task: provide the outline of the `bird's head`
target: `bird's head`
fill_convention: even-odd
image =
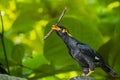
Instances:
[[[65,27],[61,26],[54,26],[53,25],[52,30],[54,30],[59,34],[57,35],[63,36],[67,36],[71,37],[72,36]]]

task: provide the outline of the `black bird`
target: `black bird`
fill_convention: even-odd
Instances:
[[[68,50],[70,54],[72,57],[73,58],[79,63],[82,68],[85,75],[85,76],[89,76],[93,71],[94,73],[94,69],[97,67],[101,67],[105,72],[109,74],[109,75],[114,77],[116,74],[116,72],[115,72],[105,63],[103,59],[97,52],[87,45],[85,44],[80,42],[71,36],[71,33],[70,35],[68,31],[65,27],[59,26],[56,26],[52,27],[52,30],[55,30],[56,32],[62,39],[68,48]]]

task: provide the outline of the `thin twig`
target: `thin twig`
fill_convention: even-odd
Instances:
[[[57,26],[59,24],[63,17],[65,13],[67,8],[65,7],[60,16],[58,20],[55,24],[55,25],[52,26]],[[49,38],[49,35],[53,32],[52,28],[43,38],[42,40],[45,40],[48,36]]]
[[[2,27],[1,40],[2,45],[4,53],[5,61],[6,61],[7,69],[7,70],[10,75],[10,72],[9,67],[7,54],[4,41],[4,28],[2,16],[1,12],[0,10],[0,14]]]
[[[54,31],[52,29],[41,39],[44,40]]]
[[[58,20],[54,26],[57,26],[59,24],[63,17],[67,9],[66,7],[65,7],[60,16]]]

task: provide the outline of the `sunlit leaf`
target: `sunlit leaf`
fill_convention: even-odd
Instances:
[[[22,62],[22,58],[24,57],[25,51],[24,45],[20,44],[19,45],[15,45],[12,50],[12,55],[11,53],[12,57],[13,61],[14,60],[19,64],[23,63]]]

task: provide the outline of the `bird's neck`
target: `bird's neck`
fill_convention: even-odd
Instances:
[[[67,35],[62,35],[64,36],[60,36],[64,42],[67,46],[68,48],[72,48],[72,49],[76,48],[77,40],[76,42],[76,38],[75,40],[74,38]]]
[[[65,43],[65,44],[69,43],[69,41],[70,37],[67,35],[63,35],[61,36],[60,34],[60,36]]]
[[[68,48],[72,48],[76,47],[77,41],[77,40],[73,38],[74,37],[67,35],[69,34],[62,34],[59,32],[56,33],[62,38],[62,39],[67,46]]]

